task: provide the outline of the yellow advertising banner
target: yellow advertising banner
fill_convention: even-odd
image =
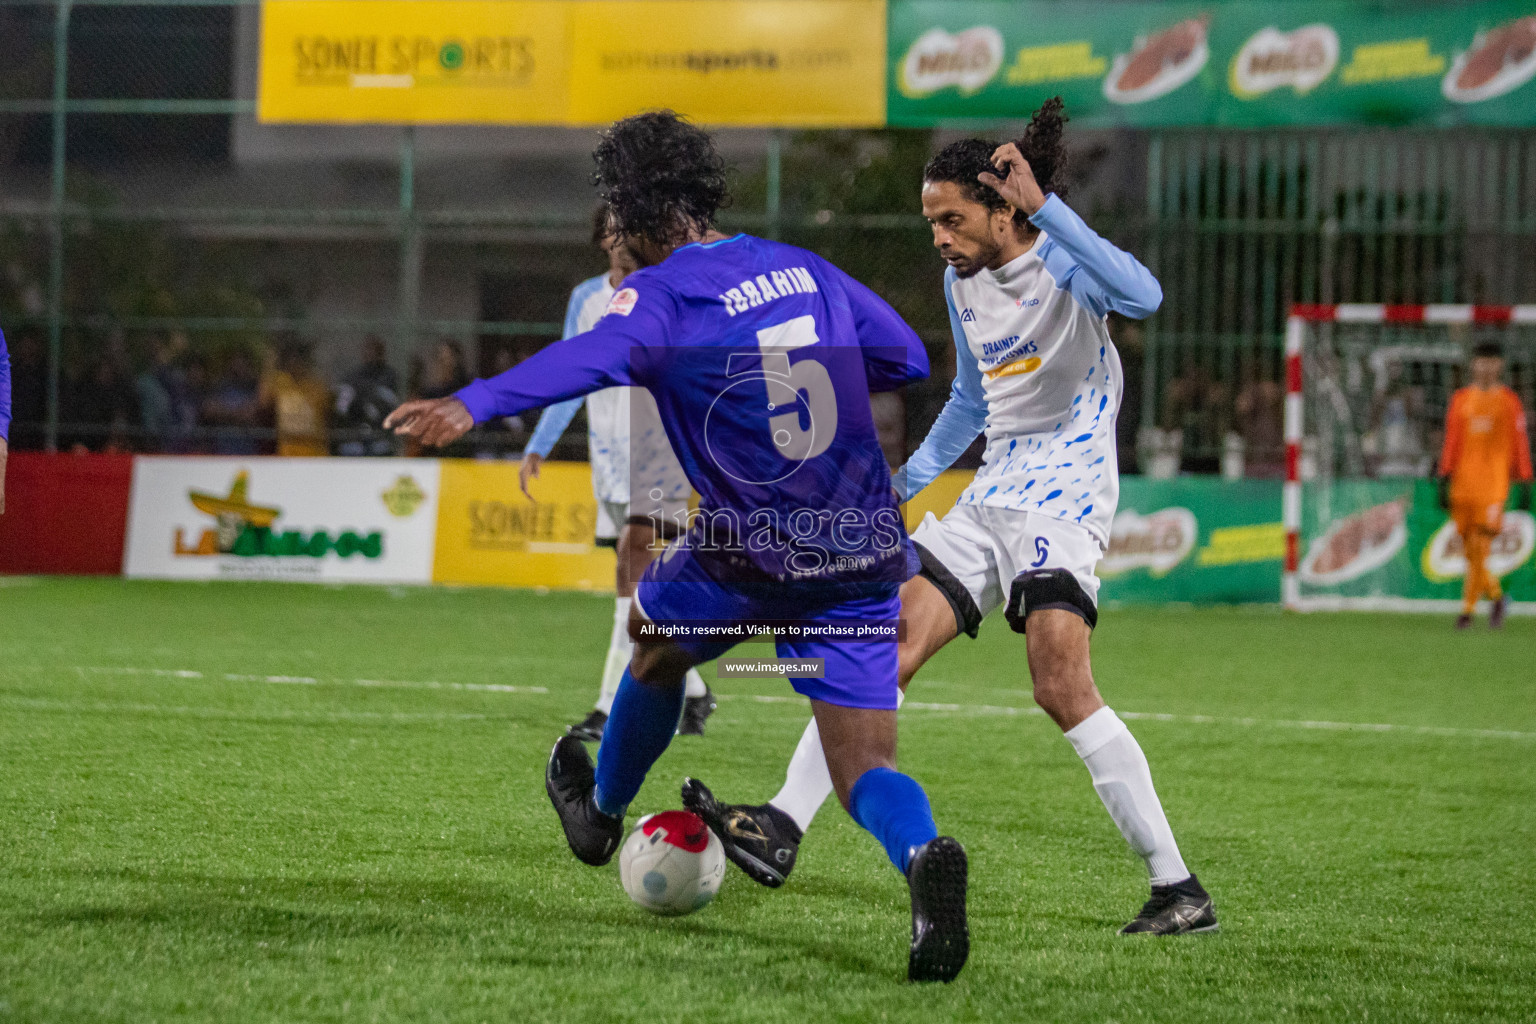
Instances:
[[[562,123],[569,112],[570,4],[559,0],[264,0],[257,116],[261,122],[383,123]]]
[[[590,467],[584,462],[546,462],[530,486],[538,502],[531,502],[518,489],[518,463],[468,460],[441,460],[433,582],[456,584],[547,588],[555,590],[612,591],[616,563],[612,550],[594,545],[597,509],[591,488]],[[914,529],[929,510],[942,518],[972,478],[971,471],[949,471],[942,475],[905,507],[908,529]]]
[[[530,488],[538,500],[532,503],[518,488],[518,463],[443,459],[439,487],[438,517],[433,582],[611,592],[614,586],[615,558],[612,550],[594,545],[597,510],[587,463],[546,462]]]
[[[264,0],[257,112],[261,122],[597,124],[649,109],[672,108],[706,125],[864,126],[885,122],[886,0]]]
[[[878,126],[885,121],[886,0],[616,0],[572,4],[571,122],[600,124],[649,109],[672,108],[705,125]]]
[[[940,520],[953,507],[961,494],[974,478],[974,470],[949,470],[942,473],[930,484],[903,506],[904,518],[909,532],[916,529],[927,513],[931,512]]]

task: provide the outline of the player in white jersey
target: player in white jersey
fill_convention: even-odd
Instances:
[[[685,523],[691,487],[663,431],[654,398],[643,388],[613,387],[545,409],[530,439],[518,474],[522,491],[534,501],[529,484],[584,400],[587,407],[589,455],[597,512],[596,543],[616,548],[616,605],[597,703],[584,719],[567,728],[569,734],[590,742],[599,742],[623,673],[634,651],[628,625],[634,588],[660,542],[676,537]],[[636,268],[633,256],[611,236],[607,207],[600,207],[594,215],[593,241],[609,256],[609,270],[577,285],[569,298],[562,339],[586,332],[609,310],[619,285]],[[687,671],[686,698],[678,732],[687,735],[703,735],[705,721],[715,708],[714,697],[696,669]]]
[[[929,514],[913,535],[923,571],[903,586],[900,679],[903,692],[917,669],[962,631],[974,637],[984,615],[1001,606],[1012,630],[1024,634],[1035,699],[1062,730],[1088,769],[1095,789],[1124,838],[1148,866],[1153,895],[1123,931],[1173,934],[1218,928],[1211,898],[1183,862],[1138,743],[1098,693],[1091,670],[1089,641],[1098,616],[1096,565],[1106,550],[1118,496],[1115,429],[1123,382],[1121,365],[1105,324],[1109,311],[1140,320],[1161,305],[1161,288],[1145,266],[1092,231],[1064,202],[1060,99],[1043,105],[1021,140],[1002,146],[975,138],[948,146],[926,166],[921,205],[946,263],[945,291],[957,353],[957,373],[949,400],[920,447],[895,478],[904,499],[925,488],[985,431],[984,465],[942,521]],[[793,866],[801,837],[831,788],[814,722],[793,755],[783,790],[766,805],[724,805],[695,779],[684,784],[684,804],[710,822],[734,862],[763,885],[780,886]]]

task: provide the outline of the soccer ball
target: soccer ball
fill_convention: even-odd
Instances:
[[[673,810],[642,817],[626,841],[619,855],[620,874],[623,887],[633,901],[646,910],[659,915],[675,916],[689,914],[709,903],[719,890],[725,870],[725,857],[722,844],[699,817],[687,811]]]

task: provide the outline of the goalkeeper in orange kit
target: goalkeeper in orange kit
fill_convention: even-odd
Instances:
[[[1532,463],[1524,410],[1515,392],[1501,383],[1503,364],[1502,350],[1494,343],[1478,345],[1472,357],[1472,384],[1455,391],[1446,418],[1445,440],[1439,467],[1440,506],[1450,512],[1463,542],[1468,568],[1463,587],[1463,610],[1456,623],[1457,629],[1469,628],[1477,601],[1485,595],[1494,601],[1489,624],[1494,628],[1501,626],[1508,605],[1497,578],[1488,572],[1486,564],[1493,539],[1499,534],[1512,479],[1519,481],[1519,508],[1531,509]]]

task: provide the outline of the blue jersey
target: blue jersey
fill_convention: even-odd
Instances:
[[[11,421],[11,380],[9,359],[3,332],[0,332],[0,439],[8,439],[8,432]]]
[[[869,393],[898,387],[928,375],[927,355],[915,332],[877,295],[810,251],[746,235],[680,247],[662,263],[630,274],[591,332],[556,343],[495,378],[475,381],[457,393],[478,423],[618,385],[645,386],[655,397],[668,438],[701,501],[690,544],[695,552],[745,579],[848,581],[904,577],[909,546],[871,414]]]

